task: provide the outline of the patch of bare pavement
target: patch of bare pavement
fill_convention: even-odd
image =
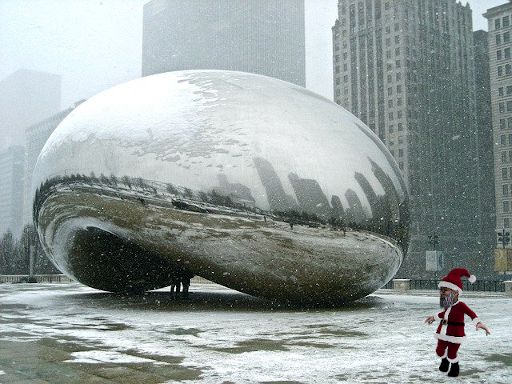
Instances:
[[[0,384],[15,383],[161,383],[197,382],[214,383],[384,383],[405,383],[444,382],[445,376],[437,370],[438,360],[435,354],[434,326],[427,326],[422,322],[426,316],[438,312],[436,292],[400,295],[390,291],[381,291],[346,307],[308,309],[268,302],[212,284],[196,284],[192,286],[189,300],[171,300],[167,290],[159,290],[139,296],[115,295],[72,284],[0,284]],[[466,326],[469,341],[461,347],[461,377],[465,383],[509,383],[512,372],[512,355],[510,349],[512,314],[512,299],[499,295],[469,295],[464,299],[491,328],[491,337],[475,331],[469,322]]]

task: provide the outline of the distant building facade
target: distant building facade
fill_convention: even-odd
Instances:
[[[305,29],[304,0],[154,0],[144,5],[142,76],[170,71],[194,69],[217,69],[249,72],[268,76],[305,86]]]
[[[426,250],[443,250],[446,258],[445,265],[446,270],[456,265],[464,265],[480,274],[490,272],[492,267],[487,265],[492,249],[482,243],[488,234],[483,233],[483,216],[489,215],[479,203],[483,192],[478,177],[481,170],[476,115],[476,94],[472,13],[469,5],[463,6],[455,0],[424,1],[412,0],[370,0],[364,1],[340,0],[338,4],[338,18],[333,29],[334,100],[364,121],[385,143],[401,169],[409,189],[411,200],[411,241],[408,256],[398,274],[414,278],[435,277],[437,272],[426,272]]]
[[[22,217],[23,195],[24,173],[24,150],[22,146],[12,146],[7,149],[0,152],[0,236],[10,230],[16,236],[20,236],[22,229]]]
[[[502,5],[488,9],[484,15],[488,20],[488,41],[491,106],[494,149],[495,187],[496,217],[496,241],[500,232],[502,238],[504,233],[511,233],[512,229],[512,123],[512,9],[512,1]],[[506,259],[512,255],[512,245],[497,241],[496,257],[503,257],[506,265]],[[508,266],[512,267],[512,263]]]
[[[58,75],[30,70],[23,69],[17,71],[0,81],[0,137],[2,137],[0,144],[0,150],[6,149],[10,145],[22,145],[24,140],[23,135],[25,129],[29,126],[57,112],[61,109],[60,105],[61,101],[61,77]]]
[[[24,192],[23,207],[24,205],[23,220],[23,224],[32,224],[32,175],[39,155],[47,140],[57,127],[71,111],[84,101],[82,101],[76,103],[71,107],[65,110],[55,114],[43,120],[28,127],[25,132],[25,173]]]
[[[473,32],[474,40],[476,95],[476,110],[477,132],[478,154],[478,171],[477,176],[479,184],[480,194],[479,202],[480,206],[479,211],[482,212],[480,223],[482,237],[482,245],[489,249],[494,249],[497,237],[494,229],[496,221],[495,188],[495,180],[494,151],[491,150],[494,146],[492,122],[491,103],[490,78],[489,52],[488,45],[488,32],[481,30]],[[484,260],[484,264],[492,267],[494,261],[492,258],[492,252],[485,252],[485,256],[488,260]]]

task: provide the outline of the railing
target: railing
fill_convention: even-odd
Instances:
[[[45,274],[43,275],[0,275],[0,283],[26,283],[30,282],[45,283],[68,283],[74,281],[65,275],[61,274]]]
[[[495,280],[478,280],[472,284],[467,281],[463,280],[463,291],[472,292],[472,291],[495,292],[505,292],[505,285],[503,281]],[[409,289],[414,290],[438,290],[439,280],[432,280],[410,279],[408,282]],[[395,289],[395,280],[392,280],[382,287],[382,289]]]

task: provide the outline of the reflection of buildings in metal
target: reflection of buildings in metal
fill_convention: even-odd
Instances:
[[[408,226],[407,195],[396,165],[374,135],[354,117],[337,105],[298,86],[262,76],[223,71],[183,71],[152,76],[126,83],[102,93],[82,104],[59,126],[42,151],[35,172],[34,218],[47,254],[63,272],[92,287],[113,291],[139,291],[168,285],[174,270],[185,269],[215,282],[256,296],[307,303],[339,303],[354,300],[374,291],[391,279],[401,263],[407,246]]]

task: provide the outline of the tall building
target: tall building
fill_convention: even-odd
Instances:
[[[277,78],[300,85],[305,87],[305,33],[304,0],[154,0],[144,5],[142,73],[143,76],[170,71],[194,69],[217,69],[243,71]]]
[[[0,136],[2,139],[0,142],[0,151],[12,145],[21,145],[24,139],[23,135],[26,128],[31,125],[59,111],[61,100],[61,77],[53,74],[35,71],[31,70],[21,69],[0,81]]]
[[[21,235],[22,225],[22,220],[21,209],[23,201],[24,165],[24,149],[20,146],[12,146],[5,150],[0,152],[0,237],[9,230],[16,236]]]
[[[502,5],[488,9],[484,15],[488,20],[488,42],[492,123],[494,143],[495,191],[496,213],[496,232],[501,234],[500,239],[506,233],[512,231],[511,221],[512,217],[512,53],[512,41],[511,37],[512,31],[512,1]],[[512,262],[512,244],[499,242],[496,249],[497,263],[499,265],[499,258],[504,257],[505,270],[512,271],[512,263],[506,268],[507,257]],[[502,266],[496,265],[504,273]]]
[[[489,65],[488,33],[482,30],[474,32],[475,77],[476,83],[476,106],[478,157],[478,171],[477,175],[479,184],[480,194],[479,204],[482,215],[480,220],[482,244],[485,249],[490,250],[494,249],[496,241],[495,225],[496,221],[494,151],[490,150],[494,147],[491,110],[490,72]],[[490,275],[493,271],[494,263],[492,256],[492,251],[485,251],[483,256],[487,259],[483,264],[489,267],[487,271]]]
[[[38,157],[48,138],[57,127],[71,111],[84,101],[83,100],[76,103],[71,107],[65,110],[55,114],[47,118],[28,127],[25,131],[25,174],[23,208],[23,224],[32,224],[32,176]]]
[[[416,278],[438,276],[426,271],[426,250],[438,250],[444,252],[445,269],[463,264],[481,274],[490,268],[483,266],[490,250],[482,245],[482,208],[479,204],[481,190],[478,179],[480,167],[476,113],[474,51],[471,8],[451,0],[365,0],[340,0],[338,4],[338,18],[333,29],[334,97],[336,101],[364,121],[385,143],[402,171],[409,189],[411,201],[411,240],[408,256],[400,271],[400,275]]]

